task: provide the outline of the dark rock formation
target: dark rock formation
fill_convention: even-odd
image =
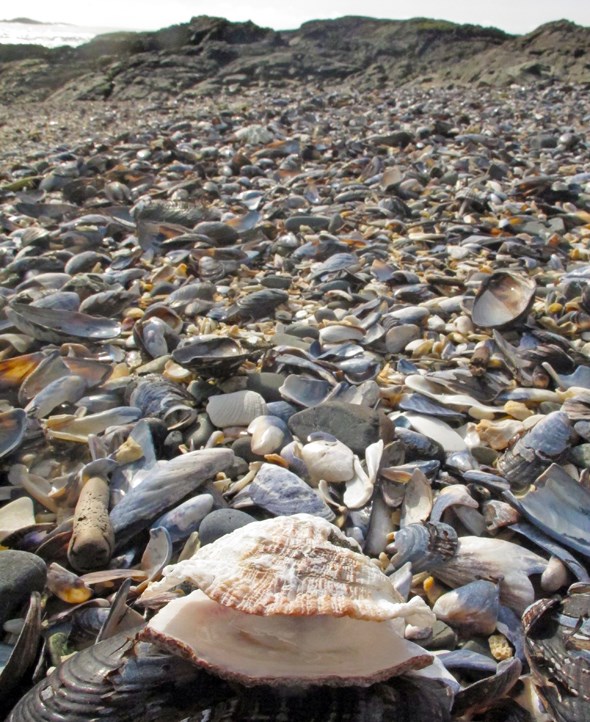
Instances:
[[[548,24],[519,38],[495,29],[420,18],[404,21],[352,17],[307,22],[297,30],[277,32],[248,22],[235,23],[219,18],[202,16],[155,32],[135,33],[124,32],[101,35],[81,47],[48,49],[37,46],[0,46],[0,102],[6,103],[18,100],[99,100],[103,99],[164,101],[173,98],[188,98],[252,84],[282,85],[295,81],[314,81],[319,87],[347,83],[356,88],[369,89],[392,83],[398,86],[410,83],[441,85],[458,84],[501,85],[553,81],[590,82],[590,29],[564,20]]]

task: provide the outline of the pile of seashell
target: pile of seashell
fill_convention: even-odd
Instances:
[[[590,117],[587,93],[551,85],[532,96],[519,89],[469,91],[413,89],[368,94],[336,90],[323,101],[296,87],[281,95],[227,97],[161,113],[140,130],[110,131],[37,154],[26,146],[0,153],[7,165],[0,178],[0,623],[0,697],[11,722],[102,719],[189,720],[548,720],[587,722],[590,697],[588,640],[590,532],[590,201],[589,148],[582,119]],[[402,128],[410,140],[399,147],[383,127]]]

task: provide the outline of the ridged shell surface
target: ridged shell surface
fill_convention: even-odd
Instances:
[[[256,392],[248,390],[242,390],[231,393],[211,397],[208,402],[206,410],[213,424],[219,428],[223,428],[231,426],[246,426],[259,416],[267,414],[267,406],[261,395]]]
[[[401,600],[387,576],[370,560],[361,553],[359,545],[326,520],[306,514],[298,514],[249,524],[202,548],[190,559],[164,569],[166,587],[188,580],[198,585],[207,596],[220,604],[249,614],[306,616],[315,615],[346,616],[367,620],[383,620],[396,616],[401,606]]]

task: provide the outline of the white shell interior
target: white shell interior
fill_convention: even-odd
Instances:
[[[432,663],[432,656],[420,647],[402,637],[404,625],[402,620],[375,622],[322,615],[302,617],[278,615],[271,617],[243,613],[216,603],[199,590],[184,598],[170,602],[148,623],[146,636],[162,645],[189,656],[194,662],[211,670],[224,677],[238,680],[246,684],[277,684],[295,681],[300,684],[339,684],[350,683],[366,685],[412,669],[420,669]]]

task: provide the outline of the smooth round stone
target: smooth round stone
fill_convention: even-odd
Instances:
[[[285,227],[288,232],[298,232],[304,225],[315,231],[327,230],[330,224],[330,218],[324,216],[314,215],[296,215],[289,218],[285,221]]]
[[[240,458],[249,463],[256,461],[264,461],[264,456],[259,455],[252,451],[251,446],[251,435],[241,436],[232,443],[231,447],[235,455]]]
[[[394,434],[393,422],[383,413],[368,407],[339,401],[329,401],[296,413],[289,420],[288,425],[292,433],[305,443],[309,435],[314,432],[321,431],[331,434],[344,444],[363,457],[367,446],[381,439],[386,443],[392,439]]]
[[[199,538],[202,545],[208,544],[227,534],[256,520],[255,518],[246,513],[239,510],[223,508],[213,511],[206,516],[201,523],[199,529]]]
[[[577,434],[587,441],[590,441],[590,422],[585,420],[580,420],[574,424],[574,429]]]
[[[582,468],[590,468],[590,443],[583,443],[571,449],[569,453],[571,458],[574,462],[574,463]]]
[[[38,556],[29,552],[13,550],[0,551],[0,624],[2,624],[14,614],[19,608],[24,603],[29,599],[31,592],[36,591],[41,592],[44,588],[47,575],[46,563]]]
[[[461,629],[466,633],[488,635],[492,633],[496,626],[500,606],[498,585],[485,580],[477,580],[444,594],[437,600],[432,609],[437,618],[450,626]]]
[[[556,135],[548,133],[539,133],[539,134],[532,136],[529,141],[531,147],[537,149],[557,148],[558,138]]]
[[[293,279],[289,276],[268,275],[261,279],[260,284],[265,287],[270,288],[275,288],[282,289],[286,290],[290,288]]]
[[[286,376],[282,374],[270,372],[252,372],[247,375],[247,379],[246,388],[259,394],[263,397],[266,402],[281,401],[282,399],[279,389],[284,383]]]

